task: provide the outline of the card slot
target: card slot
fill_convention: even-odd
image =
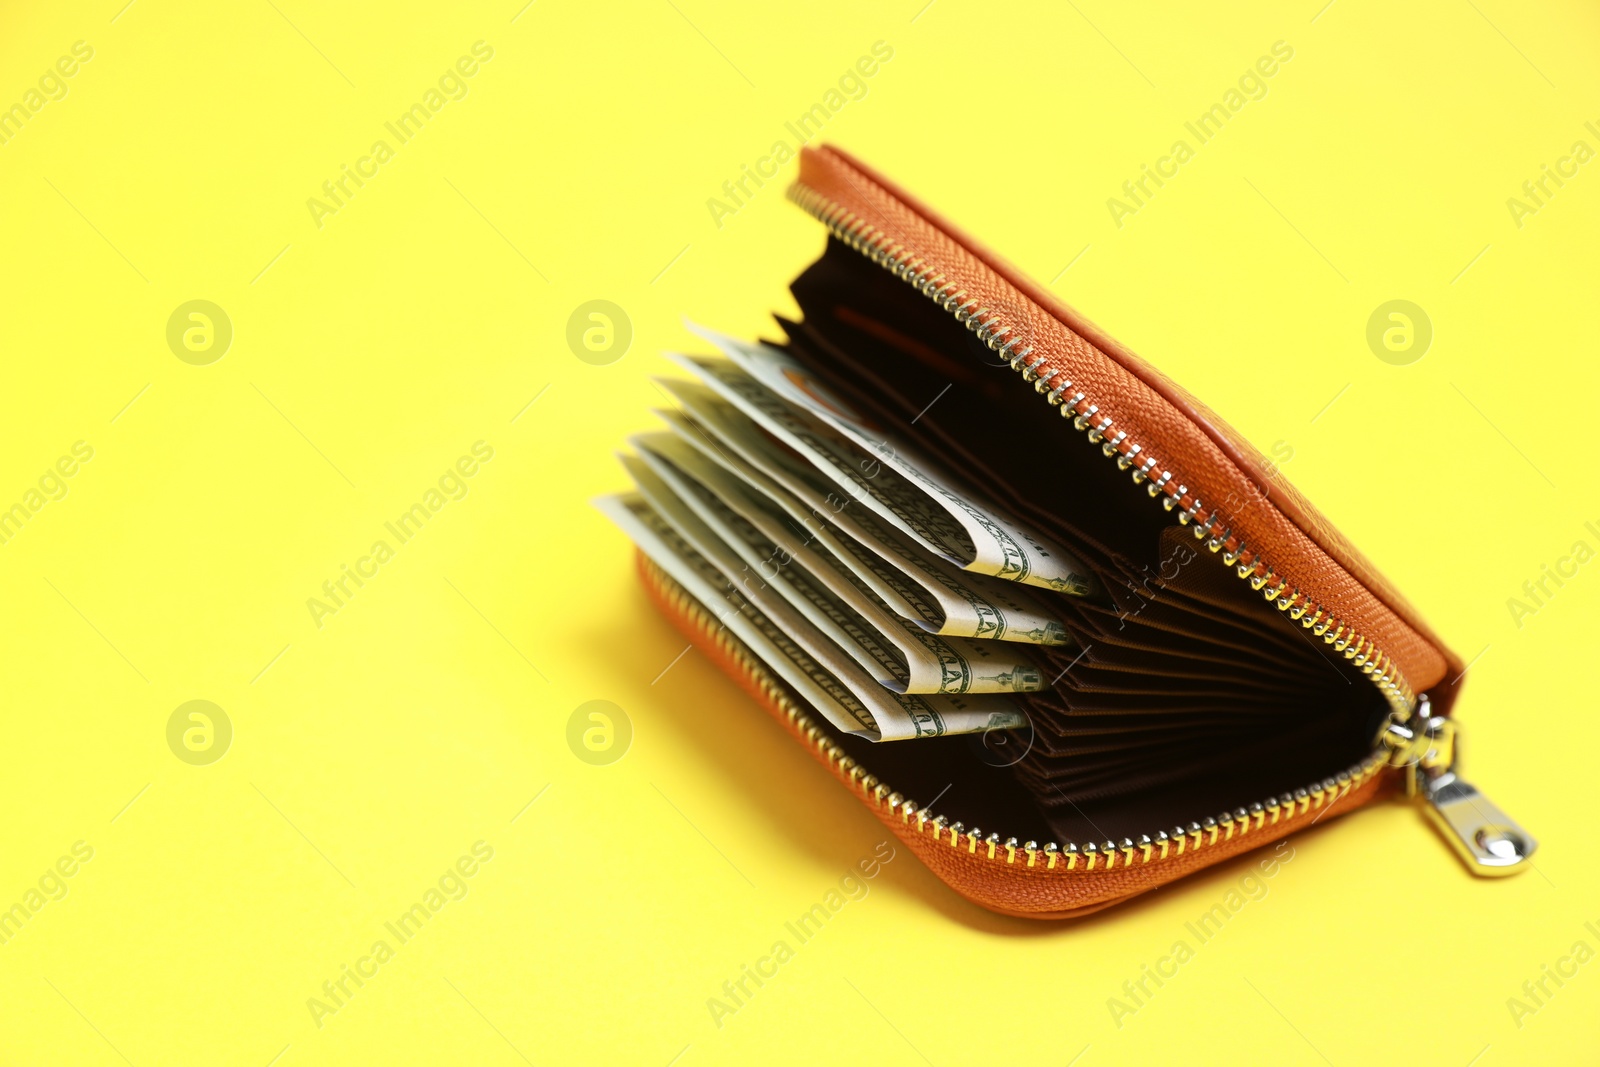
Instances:
[[[1081,599],[1072,600],[1060,611],[1064,622],[1075,622],[1091,630],[1096,637],[1116,643],[1163,652],[1171,650],[1212,658],[1222,649],[1230,663],[1247,656],[1274,669],[1288,657],[1290,662],[1330,665],[1316,646],[1303,637],[1299,642],[1262,639],[1271,635],[1227,621],[1199,616],[1167,598],[1147,601],[1138,613],[1125,613]],[[1323,681],[1319,668],[1313,669]]]
[[[1150,676],[1210,683],[1236,683],[1256,690],[1295,695],[1304,691],[1304,685],[1298,679],[1265,672],[1248,672],[1241,670],[1239,663],[1216,663],[1207,665],[1177,660],[1173,657],[1153,657],[1128,654],[1128,650],[1118,650],[1124,654],[1115,657],[1095,656],[1093,647],[1071,658],[1061,655],[1040,657],[1040,666],[1046,678],[1074,677],[1086,671],[1105,672],[1113,676]]]
[[[1285,648],[1302,648],[1310,646],[1310,638],[1301,626],[1280,610],[1262,611],[1263,601],[1252,591],[1247,591],[1243,583],[1218,554],[1212,554],[1194,541],[1188,528],[1171,527],[1161,534],[1163,547],[1184,544],[1203,550],[1198,558],[1212,560],[1210,566],[1190,566],[1177,570],[1162,591],[1173,597],[1172,604],[1215,623],[1232,625],[1261,636]]]
[[[1060,765],[1044,771],[1029,765],[1026,759],[1014,767],[1025,787],[1036,794],[1046,808],[1063,806],[1114,793],[1125,785],[1130,791],[1183,780],[1198,749],[1199,737],[1175,741],[1160,749],[1087,753],[1061,761]]]
[[[1185,759],[1149,764],[1141,771],[1121,775],[1111,772],[1087,776],[1068,786],[1051,780],[1047,788],[1033,791],[1048,815],[1049,809],[1104,800],[1148,790],[1167,788],[1199,780],[1234,777],[1240,769],[1256,765],[1271,765],[1277,771],[1288,765],[1327,766],[1326,746],[1319,746],[1317,742],[1335,740],[1346,726],[1339,720],[1310,721],[1302,731],[1265,738],[1255,743],[1208,749],[1204,758],[1195,758],[1199,753],[1187,750]]]
[[[1259,737],[1295,730],[1310,717],[1326,717],[1327,709],[1315,709],[1309,713],[1301,709],[1277,709],[1264,715],[1245,709],[1235,709],[1216,706],[1196,712],[1164,712],[1133,716],[1114,713],[1045,714],[1034,708],[1028,716],[1033,738],[1032,746],[1046,753],[1074,738],[1119,736],[1127,738],[1158,737],[1163,733],[1199,729],[1215,736],[1238,734]]]
[[[1259,736],[1257,729],[1246,723],[1225,723],[1214,726],[1191,722],[1181,725],[1163,724],[1159,730],[1140,732],[1106,732],[1065,737],[1058,737],[1035,729],[1033,743],[1023,760],[1041,774],[1054,775],[1068,769],[1058,761],[1074,754],[1076,746],[1090,744],[1100,745],[1099,751],[1114,752],[1157,749],[1181,739],[1194,751],[1225,743],[1237,744]]]
[[[1084,661],[1116,670],[1126,663],[1129,669],[1138,670],[1164,663],[1171,663],[1175,670],[1220,668],[1229,678],[1244,672],[1268,677],[1298,679],[1304,689],[1313,690],[1329,681],[1329,677],[1307,661],[1273,661],[1250,654],[1247,647],[1232,648],[1225,646],[1193,645],[1183,648],[1158,646],[1124,637],[1104,637],[1076,626],[1070,620],[1065,624],[1069,635],[1083,650]],[[1183,641],[1178,635],[1163,634],[1163,639],[1169,642]]]
[[[1098,715],[1140,716],[1166,714],[1199,715],[1209,714],[1220,708],[1262,716],[1270,716],[1281,712],[1286,704],[1281,700],[1257,700],[1233,693],[1225,694],[1221,697],[1189,691],[1178,697],[1168,695],[1161,699],[1153,699],[1150,695],[1107,692],[1072,692],[1068,701],[1065,693],[1053,693],[1049,701],[1042,700],[1040,693],[1026,694],[1020,700],[1028,715],[1049,714],[1053,709],[1064,716]]]
[[[1090,745],[1073,757],[1078,767],[1071,773],[1038,774],[1020,763],[1014,768],[1024,788],[1041,796],[1047,807],[1052,802],[1064,805],[1124,778],[1147,775],[1144,769],[1154,757],[1170,762],[1179,759],[1173,754],[1187,748],[1180,742],[1169,749],[1155,755],[1144,753],[1107,753]]]
[[[1304,694],[1291,687],[1275,688],[1242,686],[1231,680],[1206,685],[1151,674],[1139,675],[1126,672],[1093,671],[1080,666],[1063,677],[1056,678],[1050,687],[1065,694],[1070,705],[1074,696],[1108,694],[1121,694],[1157,699],[1182,698],[1269,704],[1289,703]]]
[[[1083,656],[1083,663],[1107,671],[1154,674],[1173,677],[1184,677],[1201,680],[1237,679],[1248,682],[1266,681],[1270,683],[1282,683],[1296,693],[1303,692],[1307,683],[1313,680],[1310,673],[1291,672],[1273,673],[1239,660],[1229,661],[1224,659],[1200,660],[1176,656],[1151,657],[1133,649],[1114,649],[1112,655],[1094,655],[1107,652],[1106,646],[1096,646]],[[1055,667],[1056,674],[1064,668]]]
[[[1160,703],[1176,698],[1234,703],[1247,707],[1274,706],[1293,706],[1303,703],[1302,694],[1291,689],[1258,689],[1236,685],[1226,682],[1203,684],[1188,680],[1115,672],[1109,675],[1099,675],[1077,679],[1059,679],[1053,688],[1061,694],[1070,708],[1075,702],[1110,696]]]
[[[1191,726],[1197,721],[1192,717],[1179,715],[1166,719],[1155,716],[1143,717],[1133,721],[1124,716],[1109,716],[1099,719],[1087,716],[1077,718],[1047,720],[1042,717],[1031,720],[1035,736],[1062,739],[1111,735],[1135,735]],[[1203,721],[1228,724],[1228,720],[1208,717]],[[1247,716],[1239,719],[1240,723],[1249,724],[1256,720]]]
[[[1138,618],[1152,601],[1201,620],[1194,630],[1221,625],[1265,638],[1286,648],[1294,647],[1294,635],[1284,631],[1285,620],[1260,611],[1262,602],[1244,587],[1220,556],[1192,537],[1192,527],[1168,525],[1159,532],[1155,545],[1157,563],[1138,564],[1125,553],[1113,558],[1114,573],[1097,573],[1110,595],[1118,618]],[[1047,519],[1035,518],[1048,529]]]
[[[1056,781],[1072,774],[1089,774],[1122,765],[1123,758],[1154,761],[1158,754],[1181,746],[1188,759],[1223,735],[1201,726],[1187,726],[1181,729],[1167,729],[1157,736],[1140,737],[1129,734],[1095,734],[1056,741],[1048,747],[1035,746],[1017,765],[1043,780]],[[1244,731],[1234,731],[1234,743],[1239,744],[1251,736]],[[1092,763],[1082,763],[1082,755],[1095,755]]]
[[[1077,759],[1087,756],[1101,757],[1094,762],[1095,771],[1107,770],[1114,765],[1107,759],[1126,754],[1130,763],[1147,760],[1152,752],[1170,748],[1186,747],[1191,742],[1205,736],[1200,730],[1196,729],[1163,739],[1154,739],[1132,743],[1109,739],[1104,739],[1096,742],[1082,741],[1058,748],[1051,749],[1047,755],[1048,759]],[[1035,776],[1035,780],[1054,783],[1058,779],[1052,774]]]
[[[1152,632],[1140,633],[1136,639],[1127,634],[1103,637],[1081,627],[1072,619],[1066,622],[1067,631],[1078,646],[1078,664],[1131,673],[1159,673],[1168,677],[1233,678],[1248,677],[1294,687],[1295,693],[1329,684],[1332,678],[1317,664],[1305,661],[1271,661],[1250,653],[1250,646],[1199,645],[1175,633],[1157,633],[1162,645],[1154,645],[1141,638],[1152,637]],[[1054,678],[1070,662],[1052,659],[1043,666],[1046,678]]]
[[[1190,731],[1151,745],[1134,745],[1097,752],[1092,762],[1075,755],[1031,752],[1016,765],[1019,771],[1033,781],[1062,792],[1074,800],[1090,799],[1091,788],[1120,779],[1134,788],[1179,781],[1187,777],[1225,769],[1237,760],[1256,758],[1303,742],[1308,734],[1301,732],[1264,736],[1244,734],[1218,735]]]
[[[1214,612],[1220,612],[1242,625],[1265,631],[1296,636],[1292,631],[1300,628],[1281,612],[1265,613],[1258,610],[1258,602],[1251,598],[1241,598],[1238,594],[1239,579],[1224,565],[1211,568],[1189,568],[1178,571],[1167,584],[1168,588]],[[1198,546],[1188,529],[1170,528],[1161,534],[1164,547],[1183,540]]]
[[[1286,639],[1284,634],[1240,626],[1231,620],[1206,616],[1188,609],[1173,598],[1163,597],[1144,602],[1137,614],[1120,614],[1098,605],[1087,603],[1076,605],[1081,616],[1098,620],[1108,632],[1135,629],[1140,632],[1153,631],[1176,635],[1189,641],[1226,649],[1234,655],[1245,654],[1275,664],[1282,655],[1314,663],[1320,651],[1303,638],[1297,641]]]
[[[1208,699],[1189,693],[1153,697],[1148,694],[1112,693],[1076,693],[1060,687],[1018,697],[1021,707],[1037,729],[1060,729],[1079,721],[1094,725],[1117,720],[1134,721],[1250,721],[1258,728],[1269,728],[1274,721],[1297,720],[1340,712],[1333,696],[1262,697],[1257,695],[1226,694]]]
[[[1260,647],[1263,655],[1275,650],[1280,654],[1305,657],[1315,649],[1308,640],[1287,624],[1289,620],[1274,610],[1271,615],[1260,611],[1254,621],[1243,615],[1218,611],[1205,602],[1195,599],[1174,585],[1161,590],[1154,602],[1194,621],[1187,633],[1200,634],[1219,631],[1223,628]],[[1252,597],[1257,596],[1222,563],[1221,557],[1213,557],[1208,554],[1202,557],[1209,561],[1208,565],[1188,567],[1189,572],[1210,571],[1215,578],[1232,583],[1235,593]],[[1267,606],[1264,600],[1250,606],[1255,610]],[[1181,627],[1176,614],[1168,617],[1170,622]],[[1173,531],[1180,537],[1182,531]]]
[[[1120,711],[1098,712],[1089,709],[1073,710],[1060,703],[1043,705],[1034,701],[1025,711],[1035,730],[1053,735],[1068,736],[1078,728],[1108,729],[1113,727],[1135,732],[1152,728],[1175,727],[1197,723],[1215,724],[1220,728],[1229,728],[1233,723],[1251,729],[1270,728],[1271,719],[1283,717],[1288,705],[1265,709],[1219,703],[1190,705],[1176,708],[1166,705],[1132,716]]]

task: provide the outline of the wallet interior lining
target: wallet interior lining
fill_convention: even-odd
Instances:
[[[1379,693],[1355,668],[1252,591],[1022,381],[1017,373],[930,299],[832,237],[823,256],[792,284],[803,320],[780,322],[788,336],[782,347],[859,408],[1063,543],[1099,576],[1110,598],[1101,605],[1040,590],[1059,611],[1076,647],[1044,650],[1040,658],[1053,687],[1021,698],[1034,727],[1008,739],[1025,756],[1004,768],[980,739],[954,737],[875,745],[852,738],[834,738],[876,774],[921,798],[943,793],[939,810],[955,821],[1030,828],[1043,839],[1117,838],[1192,821],[1309,784],[1363,758],[1385,707]]]

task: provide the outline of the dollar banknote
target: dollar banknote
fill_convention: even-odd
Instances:
[[[877,426],[828,391],[804,366],[772,346],[746,343],[702,328],[690,327],[721,350],[726,359],[674,355],[670,356],[800,455],[837,486],[929,549],[964,569],[1078,596],[1096,596],[1101,590],[1090,569],[1052,538],[1010,515],[919,451],[905,435]]]
[[[642,434],[632,440],[640,456],[675,498],[656,506],[669,519],[668,509],[684,504],[742,559],[745,569],[735,578],[742,586],[773,587],[822,630],[843,630],[841,644],[869,673],[888,668],[878,681],[897,692],[928,693],[1028,692],[1044,688],[1043,672],[1020,644],[933,635],[895,613],[850,566],[735,477],[671,433]],[[654,504],[657,487],[636,477],[641,491]]]
[[[879,685],[779,597],[757,606],[732,583],[723,569],[698,552],[674,523],[662,518],[637,492],[599,499],[596,505],[650,558],[803,700],[838,730],[879,742],[1021,727],[1027,719],[1012,698],[1002,695],[927,696],[893,693]],[[738,565],[735,557],[723,559],[723,567]]]
[[[679,437],[773,502],[859,575],[891,608],[923,628],[938,634],[1047,645],[1063,645],[1070,640],[1065,627],[1037,596],[1018,584],[963,570],[925,548],[866,508],[853,505],[853,500],[764,433],[755,422],[709,387],[693,380],[661,379],[660,383],[682,409],[656,412]]]
[[[621,460],[646,500],[707,557],[717,562],[738,560],[738,571],[724,568],[747,599],[764,606],[774,594],[785,600],[875,680],[895,693],[1017,693],[1043,688],[1046,679],[1021,645],[933,635],[895,615],[821,545],[803,545],[779,516],[761,506],[737,482],[669,433],[635,438],[641,456]]]

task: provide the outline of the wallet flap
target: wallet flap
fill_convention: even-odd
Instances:
[[[1108,454],[1193,527],[1210,549],[1223,553],[1263,596],[1353,660],[1397,705],[1412,706],[1418,692],[1431,691],[1434,714],[1447,714],[1463,669],[1460,659],[1448,650],[1417,613],[1357,550],[1243,438],[1203,404],[1022,273],[882,176],[835,147],[804,148],[791,198],[824,222],[835,236],[864,252],[948,310],[1002,356]]]

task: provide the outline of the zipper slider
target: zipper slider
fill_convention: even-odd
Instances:
[[[1389,719],[1379,740],[1390,749],[1390,764],[1405,769],[1407,795],[1422,798],[1426,813],[1472,872],[1487,876],[1502,876],[1520,872],[1537,847],[1539,842],[1474,787],[1456,774],[1458,725],[1450,719],[1432,715],[1428,696],[1422,695],[1415,714],[1405,722]]]

